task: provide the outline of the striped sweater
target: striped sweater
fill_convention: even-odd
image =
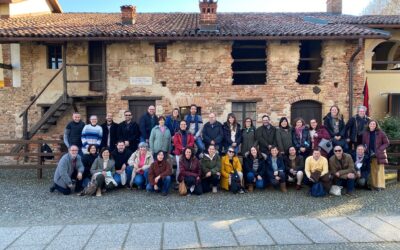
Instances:
[[[86,124],[82,131],[82,138],[81,136],[82,144],[82,150],[84,154],[87,154],[88,152],[88,147],[90,144],[94,144],[95,145],[99,148],[102,140],[103,131],[101,126],[98,125],[94,126],[90,124],[87,125]]]

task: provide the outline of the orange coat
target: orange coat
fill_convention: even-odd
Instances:
[[[224,190],[229,190],[229,175],[235,172],[233,171],[235,170],[238,172],[242,172],[242,166],[240,162],[238,157],[236,156],[233,157],[233,165],[231,164],[229,160],[229,156],[226,155],[222,157],[221,162],[221,188],[226,189]]]

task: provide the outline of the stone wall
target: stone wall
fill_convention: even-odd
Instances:
[[[232,101],[257,101],[257,121],[261,120],[262,115],[267,114],[271,116],[272,121],[276,126],[280,117],[285,116],[290,118],[291,104],[303,100],[313,100],[321,103],[323,116],[327,113],[331,105],[338,104],[347,120],[348,112],[348,63],[351,56],[357,48],[357,41],[331,41],[323,42],[322,51],[323,63],[321,67],[320,85],[300,85],[296,82],[300,48],[298,41],[284,42],[274,41],[267,44],[267,83],[263,85],[232,85],[231,52],[232,41],[205,41],[203,42],[175,42],[168,44],[167,61],[162,63],[154,63],[154,45],[147,42],[117,43],[107,44],[107,112],[113,113],[116,121],[123,121],[123,113],[128,107],[128,101],[120,98],[124,96],[135,97],[163,97],[156,104],[158,114],[166,114],[171,112],[173,108],[185,106],[195,103],[201,106],[204,119],[211,112],[215,112],[220,121],[225,121],[227,114],[231,111]],[[0,112],[4,114],[1,124],[0,138],[19,138],[22,134],[22,119],[17,117],[29,103],[31,97],[38,93],[56,71],[46,69],[46,47],[41,45],[27,43],[21,45],[21,66],[22,86],[18,88],[7,87],[0,90],[0,97],[3,103],[0,107]],[[362,103],[362,91],[364,84],[364,75],[363,52],[356,59],[354,81],[354,107]],[[67,62],[74,63],[87,63],[88,43],[69,43]],[[60,76],[39,101],[39,103],[53,103],[62,92],[62,81]],[[46,134],[52,138],[56,138],[61,134],[72,113],[72,109]],[[84,96],[90,94],[87,84],[71,84],[69,90],[70,94]],[[74,68],[68,72],[69,79],[87,79],[88,75],[87,69]],[[131,77],[151,77],[152,85],[132,85],[130,81]],[[40,117],[41,113],[38,107],[30,112],[31,123]],[[78,109],[82,114],[82,119],[86,120],[84,103],[78,103]],[[315,86],[322,90],[318,95],[312,91]],[[162,86],[161,82],[166,82],[166,87]]]

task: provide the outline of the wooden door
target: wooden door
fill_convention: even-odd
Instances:
[[[319,124],[321,123],[322,119],[322,106],[319,102],[306,100],[307,101],[300,101],[292,104],[291,111],[291,124],[293,125],[295,119],[300,117],[304,119],[307,125],[308,124],[310,120],[315,118]]]
[[[104,90],[103,73],[103,67],[101,65],[97,66],[89,66],[89,79],[92,80],[96,80],[96,82],[90,82],[89,89],[92,91],[96,91],[101,92]],[[89,42],[89,64],[101,64],[103,63],[103,43],[101,42]]]
[[[155,107],[155,100],[130,100],[129,103],[129,109],[132,113],[132,119],[138,123],[142,115],[147,112],[147,110],[150,105],[154,105]]]
[[[93,104],[95,105],[86,106],[87,118],[87,124],[90,124],[90,120],[89,120],[91,115],[96,115],[98,118],[98,123],[99,125],[103,124],[106,120],[106,105],[104,104]]]

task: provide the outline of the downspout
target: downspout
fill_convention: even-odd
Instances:
[[[352,55],[349,62],[349,118],[351,118],[353,114],[353,94],[354,96],[353,89],[353,83],[354,65],[355,57],[361,52],[363,45],[363,38],[359,38],[358,42],[358,46],[356,50]]]

